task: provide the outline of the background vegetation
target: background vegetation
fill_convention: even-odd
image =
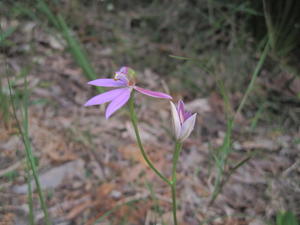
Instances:
[[[32,150],[31,143],[38,145],[36,130],[29,131],[31,108],[33,121],[56,120],[71,112],[72,118],[67,127],[45,125],[48,130],[56,129],[63,133],[64,143],[72,153],[82,158],[82,151],[89,149],[87,155],[83,154],[85,162],[90,162],[89,154],[94,156],[116,147],[104,147],[100,150],[94,146],[104,144],[105,137],[99,137],[99,142],[92,141],[97,137],[87,131],[96,127],[80,130],[76,121],[83,120],[82,115],[89,115],[88,111],[79,115],[78,110],[90,93],[84,83],[88,80],[109,76],[122,65],[129,65],[141,73],[140,82],[151,87],[162,87],[173,94],[176,99],[182,98],[191,103],[191,108],[201,111],[203,106],[193,100],[202,98],[208,100],[211,110],[208,114],[200,114],[200,122],[192,143],[185,147],[190,151],[203,148],[202,144],[207,144],[210,151],[206,156],[210,162],[199,167],[200,171],[205,167],[205,172],[182,171],[196,177],[202,175],[207,185],[212,179],[211,186],[202,184],[210,194],[206,201],[198,200],[204,204],[212,206],[220,193],[222,202],[226,196],[231,196],[223,188],[234,174],[257,159],[271,156],[282,157],[289,162],[283,166],[278,164],[278,172],[266,172],[264,185],[278,194],[284,204],[264,193],[257,184],[257,193],[263,192],[266,202],[271,203],[271,209],[265,209],[252,215],[237,216],[236,224],[251,224],[246,218],[259,215],[264,222],[283,224],[297,224],[296,218],[299,214],[299,184],[296,180],[299,175],[299,157],[300,91],[299,68],[300,52],[300,2],[296,0],[264,0],[260,1],[242,0],[178,0],[124,1],[102,0],[83,1],[75,0],[31,0],[19,1],[1,0],[0,5],[0,82],[1,122],[3,149],[14,149],[12,153],[0,155],[0,160],[3,164],[0,182],[7,185],[0,186],[8,193],[17,185],[26,183],[31,190],[31,181],[34,177],[38,196],[33,196],[28,191],[29,218],[32,224],[38,221],[33,204],[35,197],[41,201],[43,214],[48,214],[38,179],[38,172],[43,172],[63,162],[48,159],[50,154],[38,149]],[[202,212],[194,212],[199,205],[189,208],[182,204],[185,224],[205,223],[214,225],[213,218],[248,212],[245,208],[233,208],[233,213],[221,212],[216,207],[209,209],[215,213],[199,217]],[[108,208],[94,204],[102,209],[79,214],[65,221],[80,224],[92,224],[93,218],[104,219],[119,210],[128,211],[110,201]],[[145,223],[145,211],[139,216],[130,213],[136,220],[125,217],[123,212],[120,220],[109,219],[110,223],[125,224]],[[6,145],[17,134],[22,135],[26,152]],[[169,210],[164,207],[160,210],[150,184],[146,184],[154,204],[148,206],[161,216]],[[92,182],[94,187],[118,180],[119,174],[113,171],[103,180],[98,178]],[[287,138],[286,146],[281,142],[270,155],[262,150],[274,147],[264,143]],[[142,119],[147,124],[159,124],[159,120],[146,120],[156,115],[148,111]],[[12,195],[3,199],[3,215],[8,216],[6,205],[13,204]],[[237,143],[258,138],[261,145],[251,147]],[[48,192],[45,200],[53,209],[55,202]],[[112,139],[123,135],[123,128],[116,133],[110,133]],[[58,195],[64,196],[63,188],[55,187]],[[120,161],[120,155],[108,156],[113,161]],[[25,160],[25,166],[9,167]],[[87,180],[92,169],[85,167]],[[130,201],[123,204],[134,208]],[[228,220],[220,224],[235,224]],[[171,144],[167,141],[163,141],[167,147]]]

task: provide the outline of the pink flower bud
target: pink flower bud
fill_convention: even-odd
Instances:
[[[177,108],[172,101],[171,103],[170,101],[171,107],[172,115],[176,139],[182,142],[189,136],[194,128],[197,113],[193,114],[187,111],[185,111],[185,107],[183,102],[181,99],[178,103]]]

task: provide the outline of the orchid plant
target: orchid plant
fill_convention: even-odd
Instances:
[[[85,106],[99,105],[110,102],[106,110],[105,116],[107,120],[114,113],[128,102],[129,102],[129,108],[130,116],[135,133],[137,142],[143,156],[148,165],[164,182],[168,184],[171,189],[172,195],[172,206],[174,225],[178,225],[176,213],[177,208],[176,197],[176,172],[177,164],[182,147],[182,143],[188,138],[194,128],[196,117],[196,113],[193,114],[185,110],[185,105],[181,99],[176,107],[174,103],[170,101],[174,128],[175,144],[175,149],[173,153],[172,177],[170,179],[163,175],[154,165],[145,151],[140,136],[138,126],[138,121],[134,106],[134,95],[136,91],[145,95],[156,98],[171,100],[173,98],[169,95],[164,93],[149,90],[136,86],[136,74],[134,70],[128,67],[122,67],[119,71],[115,72],[115,75],[113,79],[99,79],[88,82],[91,85],[103,87],[117,87],[117,88],[103,93],[93,97],[85,103]]]

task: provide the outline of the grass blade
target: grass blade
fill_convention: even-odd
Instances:
[[[9,77],[7,77],[7,79],[9,90],[11,100],[11,104],[13,109],[13,114],[15,118],[19,132],[21,136],[25,149],[26,157],[29,163],[36,186],[39,197],[40,202],[44,216],[44,220],[46,225],[51,225],[51,223],[49,217],[48,211],[43,193],[41,187],[37,170],[32,152],[32,150],[29,137],[29,133],[28,126],[29,128],[28,119],[28,99],[29,95],[28,86],[26,75],[25,76],[25,96],[24,101],[22,105],[22,107],[23,105],[22,126],[17,116],[16,108],[14,103],[12,91],[12,86],[10,82]]]
[[[30,225],[34,225],[34,216],[33,203],[32,188],[31,183],[31,179],[30,164],[28,159],[26,159],[26,163],[27,167],[26,171],[27,177],[28,193],[28,198],[29,214],[29,223]]]
[[[237,117],[241,112],[254,86],[257,77],[265,61],[267,55],[269,51],[269,42],[267,42],[254,71],[252,75],[251,80],[241,101],[238,108],[233,117],[227,115],[227,127],[225,136],[222,145],[215,156],[215,162],[217,170],[217,173],[215,181],[213,193],[209,204],[212,205],[218,196],[221,192],[223,187],[227,180],[224,178],[224,173],[228,158],[231,151],[232,143],[232,129],[233,131],[235,121]],[[228,97],[221,85],[221,93],[224,100],[226,106],[229,107]],[[230,175],[226,177],[228,179],[233,172],[242,165],[249,160],[248,158],[243,161],[233,168],[233,171],[229,172]]]
[[[80,66],[83,70],[88,79],[95,79],[96,77],[94,70],[87,59],[87,57],[83,50],[82,49],[79,42],[78,41],[70,32],[68,27],[65,22],[62,16],[58,14],[57,18],[60,26],[62,30],[63,35],[69,46],[72,53],[76,61]]]
[[[0,31],[0,45],[10,36],[15,32],[17,27],[10,27],[8,28],[4,31],[3,32],[0,28],[1,33]]]
[[[270,48],[269,42],[267,42],[262,54],[255,69],[250,82],[248,86],[240,104],[235,114],[235,118],[242,110],[244,106],[249,95],[253,88],[257,77],[261,69],[263,64],[264,64],[265,60]]]
[[[59,14],[55,15],[51,10],[47,4],[42,0],[37,0],[38,3],[37,7],[42,13],[46,15],[49,20],[63,36],[63,37],[67,43],[70,51],[73,57],[76,62],[81,68],[88,79],[91,80],[97,79],[97,76],[94,69],[91,64],[85,52],[81,46],[81,44],[77,39],[71,32],[65,21],[61,15]],[[100,87],[96,87],[99,92],[103,92],[103,88]]]

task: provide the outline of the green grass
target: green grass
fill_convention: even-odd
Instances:
[[[276,215],[276,225],[299,225],[299,222],[296,216],[291,212],[289,211],[285,211],[287,212],[278,212]]]
[[[17,27],[16,26],[14,27],[9,27],[5,30],[2,30],[0,26],[0,47],[7,44],[8,42],[9,44],[8,38],[16,31]]]
[[[29,223],[30,225],[34,225],[35,224],[34,219],[35,221],[34,210],[33,203],[32,186],[31,184],[32,176],[30,168],[30,163],[27,156],[26,164],[27,163],[26,173],[27,175],[26,179],[28,187],[28,199],[29,215]]]
[[[216,153],[214,154],[215,164],[216,170],[217,172],[215,180],[213,194],[212,193],[210,204],[213,204],[217,197],[222,191],[225,184],[231,175],[241,166],[248,161],[252,157],[249,155],[235,165],[230,167],[229,171],[226,171],[226,177],[225,175],[225,171],[227,167],[228,161],[229,156],[232,151],[232,134],[235,123],[237,117],[242,111],[249,96],[255,85],[256,80],[266,59],[267,55],[269,51],[269,42],[267,42],[253,73],[250,82],[240,103],[236,111],[233,116],[231,116],[229,110],[231,107],[229,102],[229,98],[224,87],[220,84],[220,91],[223,98],[224,104],[226,108],[225,111],[227,111],[227,124],[226,133],[221,147],[217,149]]]
[[[267,34],[270,41],[271,53],[274,59],[280,63],[281,68],[296,75],[300,75],[300,68],[298,64],[299,58],[299,54],[296,53],[296,49],[299,48],[300,44],[299,38],[300,34],[300,29],[299,24],[300,20],[299,11],[300,4],[298,0],[281,1],[263,0],[263,10],[266,23],[267,30]]]
[[[8,90],[4,88],[4,74],[1,75],[0,80],[0,116],[2,117],[0,117],[4,122],[6,124],[8,123],[10,115],[9,99],[9,95]],[[8,38],[16,31],[16,27],[10,27],[5,30],[4,31],[0,25],[0,48],[8,43]]]
[[[68,44],[68,48],[78,66],[83,70],[85,76],[90,80],[98,79],[94,69],[91,64],[84,50],[83,49],[81,44],[75,36],[70,30],[63,17],[63,16],[58,13],[56,14],[53,13],[50,8],[45,1],[41,0],[37,0],[37,5],[36,7],[40,13],[46,16],[46,17],[53,26],[60,32],[67,43]],[[99,92],[101,92],[104,90],[100,87],[96,87]]]
[[[0,114],[2,121],[6,124],[8,123],[10,116],[9,98],[9,96],[7,92],[4,88],[4,84],[3,83],[2,78],[0,78],[0,103],[1,101],[0,108]]]
[[[36,163],[36,160],[33,154],[29,134],[29,117],[28,113],[29,99],[29,91],[28,87],[27,74],[25,74],[24,79],[24,88],[23,92],[24,94],[23,98],[18,100],[17,103],[19,107],[21,114],[21,120],[18,118],[16,105],[16,99],[13,94],[13,87],[10,81],[8,75],[7,78],[9,89],[11,104],[13,111],[13,115],[16,121],[19,132],[24,145],[26,155],[27,167],[27,173],[28,195],[29,217],[29,224],[33,225],[34,223],[33,201],[32,196],[31,178],[33,177],[34,182],[35,182],[40,202],[42,210],[44,214],[44,221],[46,225],[51,225],[51,224],[45,199],[41,186],[39,179],[38,170]]]

